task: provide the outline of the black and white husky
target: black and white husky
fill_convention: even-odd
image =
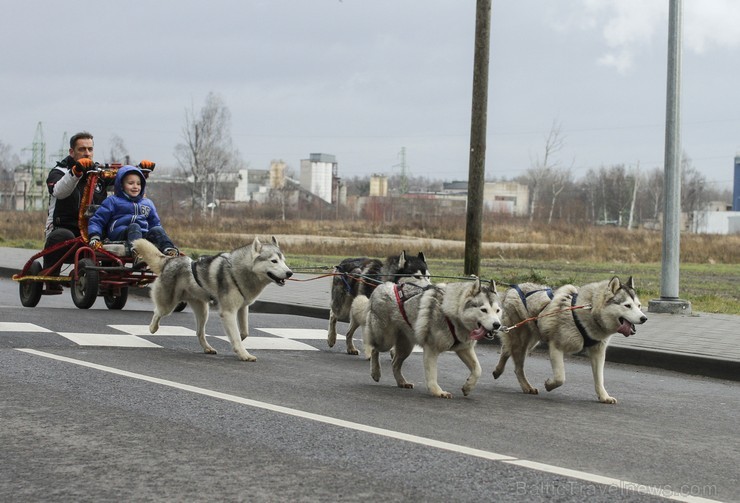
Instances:
[[[429,271],[424,254],[420,251],[416,257],[408,256],[404,250],[400,255],[388,257],[385,262],[365,257],[344,259],[335,269],[336,274],[332,280],[330,314],[327,341],[329,347],[333,347],[336,342],[337,335],[336,328],[337,321],[349,322],[350,326],[346,335],[346,349],[348,354],[353,355],[359,354],[353,342],[353,335],[360,325],[351,319],[351,307],[354,300],[359,294],[369,298],[376,286],[385,282],[398,283],[400,279],[406,278],[429,279]]]
[[[249,245],[236,249],[229,253],[222,253],[212,256],[202,256],[196,261],[187,256],[169,257],[164,255],[151,243],[144,239],[134,241],[133,246],[136,252],[159,277],[152,283],[152,299],[154,303],[154,313],[149,327],[150,333],[156,333],[159,328],[161,318],[170,314],[180,302],[186,301],[191,307],[195,315],[197,336],[205,353],[216,354],[215,349],[208,344],[205,334],[205,326],[208,318],[210,302],[215,301],[218,305],[223,326],[237,357],[244,361],[257,361],[255,357],[246,350],[242,341],[248,337],[248,308],[257,298],[268,284],[274,283],[282,287],[292,274],[274,236],[270,242],[264,244],[257,238]]]

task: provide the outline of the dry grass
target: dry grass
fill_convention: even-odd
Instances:
[[[431,262],[433,273],[440,276],[460,276],[463,272],[465,222],[463,218],[436,219],[433,223],[414,223],[404,228],[400,223],[370,223],[363,221],[279,221],[230,216],[209,220],[164,217],[167,230],[177,244],[189,253],[195,255],[233,249],[251,241],[254,236],[278,238],[293,267],[307,269],[333,266],[344,257],[357,256],[383,257],[406,250],[412,253],[423,250]],[[581,284],[602,279],[611,274],[635,276],[643,300],[659,297],[662,236],[660,232],[609,227],[578,227],[560,224],[551,226],[490,219],[484,224],[480,274],[504,282],[536,281],[556,286],[566,283]],[[696,311],[740,314],[740,236],[681,234],[681,297],[691,301]],[[42,244],[45,212],[0,212],[0,246],[40,248]]]

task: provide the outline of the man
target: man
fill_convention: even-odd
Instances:
[[[50,196],[48,214],[45,234],[46,238],[44,250],[57,244],[80,235],[80,230],[78,224],[78,215],[86,178],[86,173],[84,166],[92,164],[94,146],[93,135],[88,132],[84,131],[71,136],[69,154],[65,159],[58,162],[50,172],[46,181]],[[94,195],[94,204],[99,204],[106,196],[106,186],[109,182],[98,180]],[[64,250],[44,255],[44,270],[51,266],[63,255]],[[48,282],[47,289],[61,292],[61,284],[54,282]],[[55,274],[59,271],[51,271],[50,274]]]

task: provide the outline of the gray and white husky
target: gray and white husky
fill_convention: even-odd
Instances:
[[[551,391],[565,383],[564,354],[579,352],[585,348],[590,359],[596,393],[600,402],[614,404],[618,400],[608,394],[604,387],[603,371],[607,346],[612,335],[618,332],[627,337],[636,333],[635,325],[645,323],[648,319],[641,309],[641,302],[636,294],[632,276],[623,284],[617,276],[609,280],[587,284],[579,288],[572,285],[566,285],[556,290],[553,299],[542,311],[538,323],[542,341],[547,342],[554,377],[545,380],[546,391]],[[590,309],[571,309],[575,306],[590,305]],[[509,335],[517,333],[513,330]]]
[[[494,281],[488,286],[482,284],[478,277],[474,281],[424,286],[396,286],[386,283],[378,287],[367,302],[363,339],[371,360],[371,377],[377,382],[380,378],[379,353],[393,349],[392,368],[398,387],[413,388],[413,384],[408,382],[402,374],[402,365],[416,343],[422,347],[426,386],[431,395],[444,398],[451,398],[451,394],[441,389],[437,380],[437,363],[439,355],[446,351],[455,351],[471,372],[462,389],[466,397],[474,388],[481,374],[481,368],[474,349],[477,340],[498,330],[501,326],[499,301]],[[415,294],[414,289],[421,289],[420,293]],[[410,297],[403,301],[402,295]],[[357,314],[353,305],[353,314]],[[400,295],[399,288],[403,289]]]
[[[337,321],[350,322],[346,337],[346,350],[348,354],[353,355],[359,354],[353,342],[354,333],[360,325],[351,319],[351,309],[354,299],[359,295],[369,297],[378,285],[385,282],[397,283],[404,278],[416,277],[419,281],[424,277],[428,283],[429,271],[424,254],[420,251],[416,257],[408,256],[404,250],[400,255],[388,257],[384,262],[366,257],[345,259],[334,269],[338,274],[334,276],[332,282],[330,314],[327,341],[329,347],[333,347],[336,342],[337,334],[336,327]]]
[[[509,357],[513,357],[515,368],[515,374],[524,393],[537,394],[538,390],[531,385],[527,379],[524,370],[524,361],[526,357],[540,341],[542,337],[540,333],[537,320],[525,321],[537,317],[550,302],[554,295],[552,289],[545,285],[530,283],[514,284],[501,296],[502,316],[502,322],[505,327],[516,327],[509,330],[500,331],[502,343],[501,354],[497,365],[493,373],[494,378],[498,379],[503,373]]]
[[[186,256],[166,257],[151,243],[144,239],[134,241],[133,246],[136,252],[159,277],[152,283],[152,299],[154,303],[154,313],[149,327],[150,333],[156,333],[159,328],[161,318],[170,314],[180,302],[187,301],[195,315],[197,336],[205,354],[216,354],[215,349],[208,344],[205,334],[205,327],[209,313],[209,303],[215,301],[219,307],[223,327],[238,358],[244,361],[257,361],[255,357],[246,350],[242,341],[248,337],[248,308],[257,298],[268,284],[274,283],[282,287],[292,274],[274,236],[270,243],[262,243],[256,236],[252,244],[213,256],[202,256],[197,261]]]

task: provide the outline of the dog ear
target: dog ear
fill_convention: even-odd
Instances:
[[[473,289],[474,295],[476,295],[481,292],[481,282],[480,278],[474,275],[470,275],[475,278],[475,281],[473,285]]]
[[[399,257],[398,265],[399,269],[403,269],[406,266],[407,260],[406,252],[407,251],[403,250]]]
[[[634,291],[635,290],[634,281],[632,276],[630,276],[627,281],[626,284],[627,288]]]
[[[277,247],[279,248],[279,245],[277,240],[274,235],[273,237],[272,235],[271,239],[272,243]]]
[[[421,260],[426,263],[426,260],[423,252],[419,252],[417,258]]]
[[[252,244],[252,248],[253,252],[258,253],[261,251],[262,245],[258,238],[259,237],[255,237]]]
[[[610,281],[608,285],[608,289],[613,293],[611,294],[616,294],[617,292],[621,287],[621,283],[618,277],[614,276]]]
[[[491,279],[490,281],[491,289],[490,288],[491,293],[498,295],[497,289],[496,288],[496,284],[495,280]]]

